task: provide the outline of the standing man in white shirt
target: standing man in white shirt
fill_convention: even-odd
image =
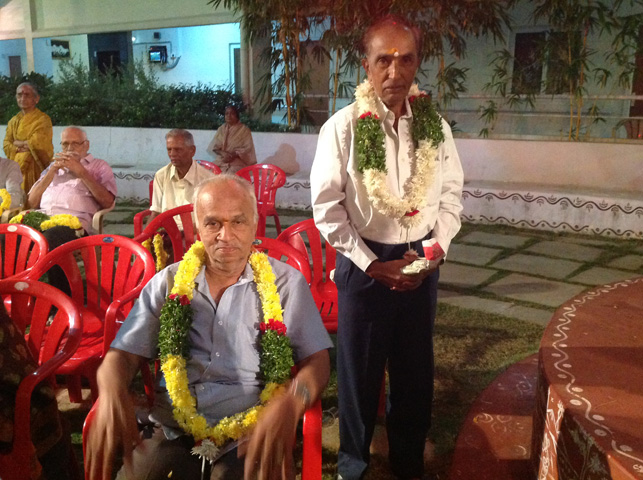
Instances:
[[[401,479],[421,478],[423,474],[423,452],[430,422],[433,391],[433,327],[436,311],[439,258],[417,274],[405,274],[400,271],[422,252],[422,240],[435,239],[445,252],[460,227],[461,196],[463,173],[449,126],[435,111],[430,101],[413,83],[421,58],[421,38],[419,30],[402,18],[387,16],[371,25],[362,39],[364,57],[362,63],[368,78],[356,91],[356,102],[338,112],[322,127],[311,175],[311,188],[315,222],[324,236],[339,252],[334,279],[338,288],[339,315],[337,359],[340,421],[340,445],[337,478],[352,480],[362,479],[369,463],[369,449],[377,413],[380,388],[386,365],[389,372],[389,399],[386,421],[391,469]]]

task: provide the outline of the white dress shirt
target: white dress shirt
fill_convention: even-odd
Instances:
[[[435,170],[435,178],[427,190],[428,203],[420,211],[422,215],[421,224],[406,230],[396,219],[385,216],[376,210],[369,199],[357,166],[355,132],[358,106],[354,103],[334,114],[321,129],[310,179],[314,219],[322,234],[338,252],[344,255],[364,271],[378,258],[366,245],[363,238],[385,244],[400,244],[421,239],[431,232],[446,253],[452,239],[460,228],[461,194],[463,183],[463,172],[449,125],[443,120],[444,141],[439,147],[437,160],[440,164]],[[391,192],[399,197],[403,196],[405,183],[412,173],[411,169],[415,162],[415,151],[411,131],[413,119],[410,106],[406,100],[406,114],[399,118],[397,132],[394,128],[395,115],[378,99],[378,113],[385,135],[385,145],[387,173],[387,186]]]
[[[151,212],[161,213],[176,207],[193,203],[194,192],[200,183],[214,176],[214,173],[200,165],[193,159],[189,170],[183,178],[179,178],[176,168],[172,163],[170,163],[155,173],[153,184],[152,204],[150,207]],[[182,222],[177,218],[177,226],[182,229]]]

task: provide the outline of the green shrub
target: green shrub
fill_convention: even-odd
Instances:
[[[95,68],[88,69],[80,64],[66,63],[61,66],[61,79],[56,82],[42,74],[31,73],[18,78],[0,76],[0,123],[6,124],[19,110],[15,98],[15,92],[18,85],[26,80],[39,86],[41,97],[39,108],[50,116],[54,125],[107,126],[161,128],[216,129],[223,123],[225,107],[234,104],[241,113],[241,121],[249,124],[253,130],[276,130],[280,128],[254,121],[244,114],[244,107],[241,96],[233,92],[231,87],[214,86],[200,83],[196,84],[161,85],[156,77],[148,72],[139,64],[103,74]]]

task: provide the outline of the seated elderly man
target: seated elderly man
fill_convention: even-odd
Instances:
[[[11,203],[9,208],[21,208],[24,203],[24,193],[22,189],[22,183],[23,179],[20,167],[18,163],[6,158],[0,158],[0,189],[5,189],[11,197]]]
[[[114,203],[117,190],[114,176],[111,168],[107,162],[93,157],[89,152],[90,145],[84,130],[77,127],[66,127],[61,134],[62,152],[55,154],[52,164],[44,171],[28,193],[28,203],[30,208],[43,210],[47,215],[68,214],[76,216],[80,221],[86,234],[94,234],[91,224],[93,216],[98,210],[110,207]],[[42,232],[49,243],[50,250],[78,237],[76,232],[67,226],[57,226]],[[69,291],[61,271],[53,270],[50,273],[50,283],[66,292]]]
[[[292,450],[298,421],[307,407],[319,397],[329,378],[329,349],[332,345],[319,316],[304,277],[290,266],[261,254],[252,254],[258,216],[253,187],[240,177],[225,174],[213,178],[198,187],[195,198],[197,224],[202,242],[197,242],[180,263],[171,265],[160,272],[148,283],[117,335],[98,372],[100,401],[88,440],[86,462],[91,479],[111,478],[112,458],[122,447],[126,479],[201,478],[202,460],[190,453],[196,441],[202,440],[196,453],[209,453],[215,460],[212,466],[206,461],[206,479],[263,478],[279,478],[292,476]],[[142,360],[149,360],[161,356],[163,376],[157,379],[155,403],[149,418],[154,424],[139,437],[128,387]],[[258,404],[262,388],[285,381],[284,388],[271,396],[258,418],[244,412]],[[243,411],[244,420],[230,424],[220,420]],[[298,368],[294,379],[288,380],[292,360]],[[211,437],[219,449],[215,451],[209,443]],[[183,331],[183,341],[173,333]]]
[[[154,178],[150,221],[160,213],[173,208],[191,203],[196,188],[199,183],[214,176],[212,172],[198,164],[193,158],[196,151],[193,135],[189,131],[182,129],[173,129],[166,134],[166,144],[170,163],[156,173]]]
[[[117,190],[114,176],[111,168],[106,161],[93,157],[89,152],[90,145],[85,131],[77,127],[66,127],[61,134],[61,142],[62,152],[55,154],[52,164],[43,172],[28,194],[28,203],[30,208],[40,208],[50,215],[61,214],[71,214],[79,218],[85,231],[90,234],[95,233],[91,226],[93,216],[98,210],[108,208],[114,203]]]

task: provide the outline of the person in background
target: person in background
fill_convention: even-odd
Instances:
[[[437,114],[429,99],[413,83],[421,58],[421,32],[402,18],[389,16],[373,23],[362,37],[363,65],[368,79],[356,89],[356,102],[336,113],[322,126],[310,178],[314,219],[321,233],[338,252],[334,277],[338,290],[338,350],[337,354],[340,445],[338,457],[338,476],[344,480],[362,479],[369,463],[369,449],[374,429],[384,371],[389,368],[389,390],[386,418],[390,466],[399,479],[419,479],[423,476],[425,440],[430,423],[433,392],[433,328],[436,310],[440,260],[419,262],[423,267],[412,274],[407,269],[423,250],[423,241],[437,241],[445,252],[460,227],[461,196],[463,172],[448,123]]]
[[[44,172],[28,193],[28,203],[30,208],[43,210],[47,215],[70,214],[78,218],[82,225],[84,231],[77,231],[67,226],[56,226],[42,232],[49,244],[50,251],[65,243],[87,234],[95,234],[92,225],[93,215],[99,210],[108,208],[114,204],[117,191],[114,175],[110,165],[105,161],[94,157],[89,152],[90,144],[85,131],[79,127],[71,126],[64,129],[61,134],[61,142],[62,152],[56,154],[51,165]],[[50,283],[66,293],[70,293],[66,278],[60,267],[53,267],[49,273]]]
[[[19,165],[15,162],[9,159],[0,157],[0,189],[6,189],[11,197],[11,203],[10,208],[21,208],[24,204],[25,195],[22,189],[22,174]]]
[[[196,152],[193,135],[189,131],[182,129],[172,129],[165,135],[168,155],[170,163],[157,171],[154,177],[150,220],[166,210],[191,203],[197,186],[203,181],[213,177],[214,173],[198,164],[193,158]]]
[[[40,111],[37,107],[40,97],[36,86],[26,81],[18,86],[16,92],[16,99],[21,111],[10,120],[7,126],[4,142],[4,151],[8,158],[18,163],[22,172],[23,180],[23,191],[28,192],[39,177],[41,173],[49,164],[53,155],[53,147],[52,140],[53,132],[52,123],[48,115]]]
[[[245,125],[240,122],[239,113],[238,109],[231,105],[225,108],[225,123],[219,127],[208,149],[216,154],[215,164],[219,166],[223,173],[235,173],[242,168],[257,163],[254,145],[250,129]]]

